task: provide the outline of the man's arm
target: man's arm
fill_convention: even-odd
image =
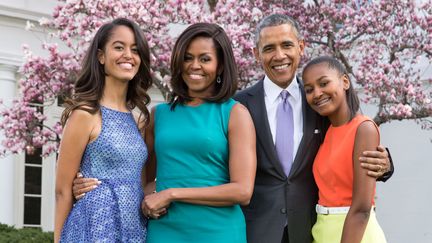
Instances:
[[[390,152],[388,148],[387,147],[385,148],[388,154],[388,157],[390,165],[389,171],[388,169],[382,176],[377,179],[377,181],[380,181],[385,182],[393,175],[394,171],[394,166]]]

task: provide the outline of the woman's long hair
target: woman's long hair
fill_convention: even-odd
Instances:
[[[98,50],[104,50],[107,43],[112,34],[113,30],[118,26],[125,26],[129,28],[133,31],[135,37],[135,41],[141,61],[137,74],[129,81],[126,98],[126,102],[128,109],[132,110],[137,106],[140,111],[139,124],[145,124],[139,127],[142,133],[149,120],[149,112],[146,105],[150,103],[150,98],[146,91],[152,86],[152,78],[150,72],[150,56],[149,47],[143,32],[135,22],[124,18],[119,18],[107,23],[100,27],[93,39],[84,59],[81,72],[74,86],[74,92],[71,98],[65,101],[66,106],[61,117],[61,123],[64,126],[72,111],[76,109],[80,109],[88,112],[94,114],[99,111],[100,107],[99,103],[102,97],[105,84],[105,77],[104,66],[98,61]]]

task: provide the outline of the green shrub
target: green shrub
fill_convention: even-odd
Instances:
[[[43,243],[47,242],[48,243],[53,242],[53,232],[42,232],[41,229],[35,228],[31,228],[15,229],[14,227],[2,224],[0,224],[0,242],[3,243]]]

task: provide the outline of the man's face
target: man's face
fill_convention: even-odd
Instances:
[[[294,77],[304,51],[304,44],[303,40],[299,40],[293,27],[288,24],[282,24],[282,25],[266,27],[261,30],[258,46],[254,48],[254,53],[258,62],[260,62],[268,78],[277,85],[282,88],[286,88],[290,83]]]

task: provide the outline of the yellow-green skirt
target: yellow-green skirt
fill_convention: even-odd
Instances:
[[[333,243],[340,242],[342,234],[344,222],[347,214],[331,214],[327,215],[319,214],[317,216],[317,221],[312,229],[313,241],[315,243]],[[366,229],[361,242],[364,243],[386,243],[386,239],[384,234],[380,226],[377,221],[375,212],[372,209]]]

